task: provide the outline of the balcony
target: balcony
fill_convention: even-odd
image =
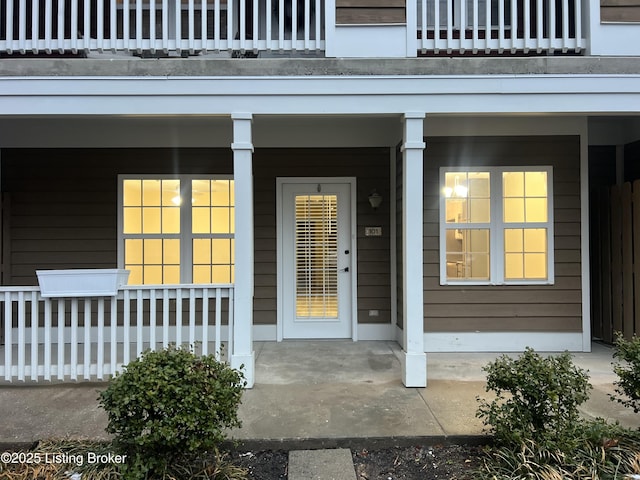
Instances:
[[[0,4],[0,54],[13,56],[62,54],[83,56],[95,52],[113,52],[152,56],[218,53],[222,56],[258,56],[270,51],[292,56],[304,53],[330,57],[350,56],[377,57],[453,54],[476,55],[582,53],[587,46],[583,0],[419,0],[407,3],[401,0],[3,0]],[[393,42],[401,48],[387,49]]]

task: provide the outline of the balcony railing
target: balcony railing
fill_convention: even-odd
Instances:
[[[506,51],[511,53],[550,52],[556,51],[569,52],[580,52],[586,45],[582,29],[583,15],[580,0],[418,0],[418,31],[419,51],[426,53],[502,53]]]
[[[114,297],[95,297],[43,298],[38,287],[0,287],[1,340],[0,345],[0,378],[6,381],[103,380],[116,372],[147,349],[162,349],[170,344],[195,346],[197,352],[203,354],[213,353],[221,359],[223,341],[228,344],[224,353],[228,358],[233,352],[233,286],[201,285],[181,285],[177,286],[126,286]]]
[[[351,26],[324,24],[335,17],[325,10],[325,0],[0,0],[0,53],[17,54],[40,54],[114,51],[144,54],[192,54],[202,52],[324,52],[326,44],[331,41],[338,57],[341,47],[336,39],[324,37]],[[407,0],[417,4],[416,15],[408,16],[407,32],[416,32],[418,54],[479,54],[579,52],[586,48],[583,0]],[[385,39],[368,37],[370,30],[362,27],[360,47],[363,57],[376,57],[375,47]],[[416,51],[408,51],[407,56],[414,56]]]
[[[289,51],[293,50],[312,51],[324,49],[324,0],[0,0],[0,52],[37,53],[96,51],[150,52],[181,53],[235,51]]]

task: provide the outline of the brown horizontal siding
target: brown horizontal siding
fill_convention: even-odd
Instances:
[[[405,0],[336,0],[336,22],[338,25],[359,24],[402,24],[406,22],[405,4]]]
[[[581,330],[580,197],[579,144],[577,137],[474,137],[468,138],[428,138],[425,156],[424,243],[424,274],[425,332],[499,331],[548,331],[573,332]],[[555,285],[463,286],[440,286],[439,215],[439,167],[448,165],[491,166],[524,166],[549,165],[553,166],[554,198],[554,229]]]
[[[9,254],[5,260],[4,285],[37,285],[35,270],[66,268],[114,268],[117,264],[117,176],[122,173],[143,174],[200,173],[225,174],[231,173],[231,156],[229,150],[211,149],[4,149],[2,153],[3,192],[5,196],[4,211],[8,228],[2,235]]]
[[[640,22],[640,0],[601,0],[601,22],[626,22],[633,23]]]

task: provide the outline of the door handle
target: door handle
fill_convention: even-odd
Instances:
[[[349,267],[345,267],[345,268],[339,270],[339,272],[349,272]]]

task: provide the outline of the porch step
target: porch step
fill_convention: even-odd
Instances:
[[[352,460],[351,451],[348,449],[327,449],[323,450],[302,450],[289,452],[288,480],[356,480],[355,468]]]

